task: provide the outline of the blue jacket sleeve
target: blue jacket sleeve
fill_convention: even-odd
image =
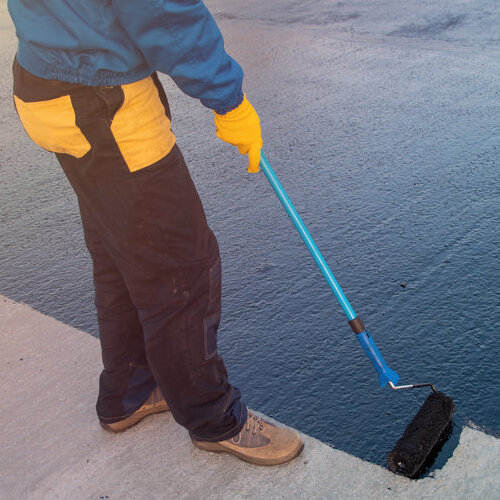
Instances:
[[[201,0],[113,0],[113,6],[120,22],[148,62],[154,69],[169,75],[184,93],[201,100],[202,104],[222,114],[238,106],[243,97],[242,90],[243,71],[237,62],[226,53],[222,36],[212,16]]]

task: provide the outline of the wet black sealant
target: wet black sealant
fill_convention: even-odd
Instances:
[[[499,276],[498,195],[500,51],[494,28],[500,18],[497,2],[474,2],[458,7],[452,2],[406,2],[404,12],[397,1],[311,2],[228,2],[208,0],[224,33],[228,49],[245,66],[245,91],[260,113],[267,155],[347,296],[367,326],[390,367],[401,375],[403,383],[430,382],[454,398],[456,409],[452,434],[431,469],[442,466],[453,450],[462,427],[467,421],[498,437],[500,430],[499,354]],[[203,200],[210,224],[219,238],[223,262],[223,318],[218,341],[233,383],[241,388],[249,405],[330,445],[384,466],[386,456],[427,396],[426,390],[396,391],[378,388],[376,373],[361,350],[337,304],[263,175],[246,175],[242,159],[215,138],[211,114],[179,91],[164,77],[174,116],[173,126]],[[90,262],[84,247],[76,201],[53,157],[34,148],[20,132],[11,108],[13,127],[5,131],[1,167],[0,255],[1,293],[97,336]]]

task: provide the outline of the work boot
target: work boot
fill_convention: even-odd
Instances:
[[[258,417],[249,410],[246,422],[238,435],[227,440],[216,442],[193,441],[194,445],[201,449],[214,452],[224,452],[232,454],[245,461],[259,465],[275,465],[287,462],[298,456],[302,451],[304,446],[298,433],[290,428],[280,428]]]
[[[156,387],[142,406],[129,416],[119,421],[111,423],[105,423],[100,420],[100,423],[103,428],[109,431],[116,432],[122,432],[135,425],[147,416],[152,414],[164,412],[169,409],[167,404],[161,393],[160,389]]]

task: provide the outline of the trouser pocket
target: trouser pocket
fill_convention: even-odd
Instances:
[[[68,154],[77,158],[83,157],[91,148],[90,144],[76,123],[75,112],[69,95],[41,101],[25,102],[14,94],[14,103],[22,124],[29,137],[39,146],[51,152]]]
[[[121,86],[123,94],[123,103],[113,116],[111,127],[111,131],[129,171],[134,172],[154,164],[166,156],[174,147],[176,140],[175,136],[171,130],[171,123],[165,105],[161,99],[159,84],[151,76],[139,81]]]

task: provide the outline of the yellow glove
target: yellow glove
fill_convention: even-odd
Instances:
[[[248,171],[254,173],[259,171],[260,155],[263,142],[262,141],[260,123],[259,118],[255,110],[248,100],[245,95],[243,101],[237,108],[222,115],[215,113],[215,123],[217,131],[217,136],[222,140],[234,146],[238,147],[240,154],[244,155],[248,153],[249,164]]]

